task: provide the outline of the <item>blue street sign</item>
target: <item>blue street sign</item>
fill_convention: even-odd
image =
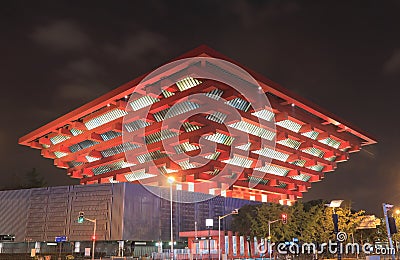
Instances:
[[[55,242],[66,242],[67,241],[67,237],[65,236],[58,236],[56,237],[55,238]]]

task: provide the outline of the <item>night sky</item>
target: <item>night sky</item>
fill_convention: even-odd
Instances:
[[[0,9],[0,78],[1,82],[0,175],[0,186],[12,185],[34,167],[43,175],[49,185],[77,184],[79,182],[66,176],[66,171],[55,167],[50,159],[41,158],[39,151],[18,145],[18,138],[132,79],[137,77],[200,45],[205,44],[321,106],[362,129],[376,138],[379,144],[366,147],[359,153],[351,155],[349,162],[341,163],[335,172],[327,174],[322,182],[314,184],[309,192],[305,194],[305,200],[322,198],[352,200],[355,208],[379,214],[382,201],[400,206],[400,129],[399,116],[400,90],[400,1],[279,1],[38,1],[2,1]]]

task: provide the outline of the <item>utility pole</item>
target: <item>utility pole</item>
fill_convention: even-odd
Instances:
[[[336,215],[335,209],[340,207],[343,201],[344,200],[333,200],[329,203],[331,204],[325,204],[325,206],[333,208],[332,209],[332,218],[334,229],[334,233],[336,238],[337,246],[337,259],[340,260],[342,259],[341,252],[341,247],[340,243],[341,241],[337,238],[339,231],[338,224],[339,218],[337,213]]]
[[[92,260],[94,260],[95,250],[96,233],[97,224],[97,220],[95,219],[89,219],[85,217],[85,220],[89,221],[93,223],[94,223],[94,227],[92,241],[93,241],[92,244]]]
[[[272,224],[281,220],[282,219],[278,219],[271,221],[269,219],[268,224],[268,243],[269,259],[271,260],[272,256],[271,238],[271,224]]]
[[[84,220],[86,220],[90,222],[94,223],[94,227],[92,239],[92,260],[94,260],[95,248],[96,232],[97,224],[97,220],[95,219],[90,219],[84,216],[84,212],[79,212],[78,221],[78,223],[82,224]]]
[[[221,219],[225,218],[226,217],[234,214],[238,214],[238,209],[235,209],[230,213],[222,216],[218,216],[218,260],[222,259],[221,258],[221,248],[220,250],[221,242]],[[225,239],[224,241],[224,246],[225,244]],[[196,236],[197,238],[197,235]]]
[[[391,235],[389,224],[388,215],[387,211],[393,207],[393,205],[384,203],[382,204],[383,208],[383,211],[386,224],[387,233],[388,237],[389,246],[392,260],[395,260],[395,258],[393,244],[392,240]]]
[[[206,226],[208,229],[208,259],[210,260],[211,258],[211,250],[210,245],[211,247],[210,238],[211,240],[210,236],[210,233],[211,229],[213,226],[213,219],[206,219]]]

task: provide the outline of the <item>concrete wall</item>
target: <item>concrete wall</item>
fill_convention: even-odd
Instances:
[[[25,237],[26,229],[26,225],[28,216],[30,201],[30,195],[33,190],[17,190],[13,191],[0,191],[0,234],[12,234],[16,236],[16,240],[23,241]]]
[[[0,192],[0,234],[14,234],[17,242],[30,241],[54,241],[56,236],[67,236],[69,241],[90,241],[93,233],[93,224],[87,220],[82,224],[76,223],[80,211],[84,211],[85,217],[97,220],[97,229],[96,236],[98,240],[170,241],[170,202],[154,194],[169,194],[169,188],[153,188],[153,194],[139,184],[119,183],[117,184],[102,184],[54,187]],[[203,199],[209,199],[198,203],[173,203],[173,213],[174,239],[177,240],[180,231],[190,231],[195,229],[196,221],[198,230],[205,229],[205,219],[214,218],[214,229],[218,228],[218,215],[222,215],[251,202],[246,200],[210,196],[210,195],[173,190],[174,199],[178,196],[199,196]],[[229,229],[229,220],[223,222],[223,229]]]
[[[121,217],[117,217],[112,223],[112,215],[121,216],[123,197],[121,191],[122,185],[114,188],[113,184],[108,185],[67,186],[20,190],[0,192],[0,234],[15,234],[15,240],[20,242],[28,240],[35,241],[54,241],[56,236],[66,236],[72,241],[90,240],[93,233],[93,223],[87,222],[78,225],[77,220],[79,211],[83,211],[86,217],[93,219],[97,218],[97,238],[101,240],[117,240],[122,238],[122,232]]]

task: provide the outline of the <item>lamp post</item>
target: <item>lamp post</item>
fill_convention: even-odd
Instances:
[[[226,217],[234,214],[238,214],[238,209],[233,210],[231,213],[221,216],[218,216],[218,260],[222,259],[221,258],[221,252],[220,247],[221,241],[221,237],[220,233],[221,229],[221,219],[222,219]],[[225,246],[225,243],[224,244]]]
[[[269,219],[268,224],[268,244],[269,260],[273,259],[272,258],[272,254],[271,239],[271,224],[272,224],[281,220],[282,219],[278,219],[271,221]]]
[[[92,260],[94,260],[95,248],[96,233],[97,221],[96,219],[91,219],[84,217],[84,219],[90,222],[94,223],[94,227],[92,241],[93,239],[92,246]]]
[[[342,259],[341,254],[340,240],[339,240],[337,236],[339,231],[338,228],[338,216],[335,212],[335,208],[339,208],[343,201],[344,200],[333,200],[329,203],[331,204],[326,204],[326,206],[331,207],[333,211],[332,218],[333,223],[334,227],[334,233],[336,237],[337,245],[338,248],[337,259],[340,260]]]
[[[84,212],[80,211],[82,212],[79,212],[78,221],[78,223],[82,224],[86,219],[88,221],[94,223],[94,227],[92,241],[93,239],[92,248],[92,260],[94,260],[95,248],[96,233],[97,221],[96,219],[90,219],[84,216]]]
[[[400,214],[400,209],[396,209],[395,212],[396,216],[397,214],[396,223],[398,220],[398,218]],[[395,251],[397,255],[398,249],[398,241],[394,240],[395,244]]]
[[[210,231],[213,226],[213,219],[206,219],[206,226],[208,229],[208,240],[207,238],[208,242],[208,259],[211,259],[210,255],[211,256],[210,240]]]
[[[174,259],[174,252],[173,229],[173,206],[172,190],[172,186],[175,181],[175,179],[173,176],[169,176],[168,178],[168,182],[170,185],[170,231],[171,235],[170,236],[171,240],[171,244],[170,248],[171,252],[171,259]]]
[[[392,250],[393,248],[392,236],[391,231],[389,224],[388,210],[390,210],[393,206],[394,205],[384,203],[382,204],[383,208],[384,217],[385,219],[387,232],[389,245],[389,249]],[[392,260],[395,260],[395,256],[393,251],[390,252]]]
[[[96,259],[95,258],[95,246],[96,234],[97,220],[95,219],[91,220],[93,219],[84,218],[87,220],[93,223],[94,223],[94,227],[92,241],[93,239],[92,246],[92,260]]]

